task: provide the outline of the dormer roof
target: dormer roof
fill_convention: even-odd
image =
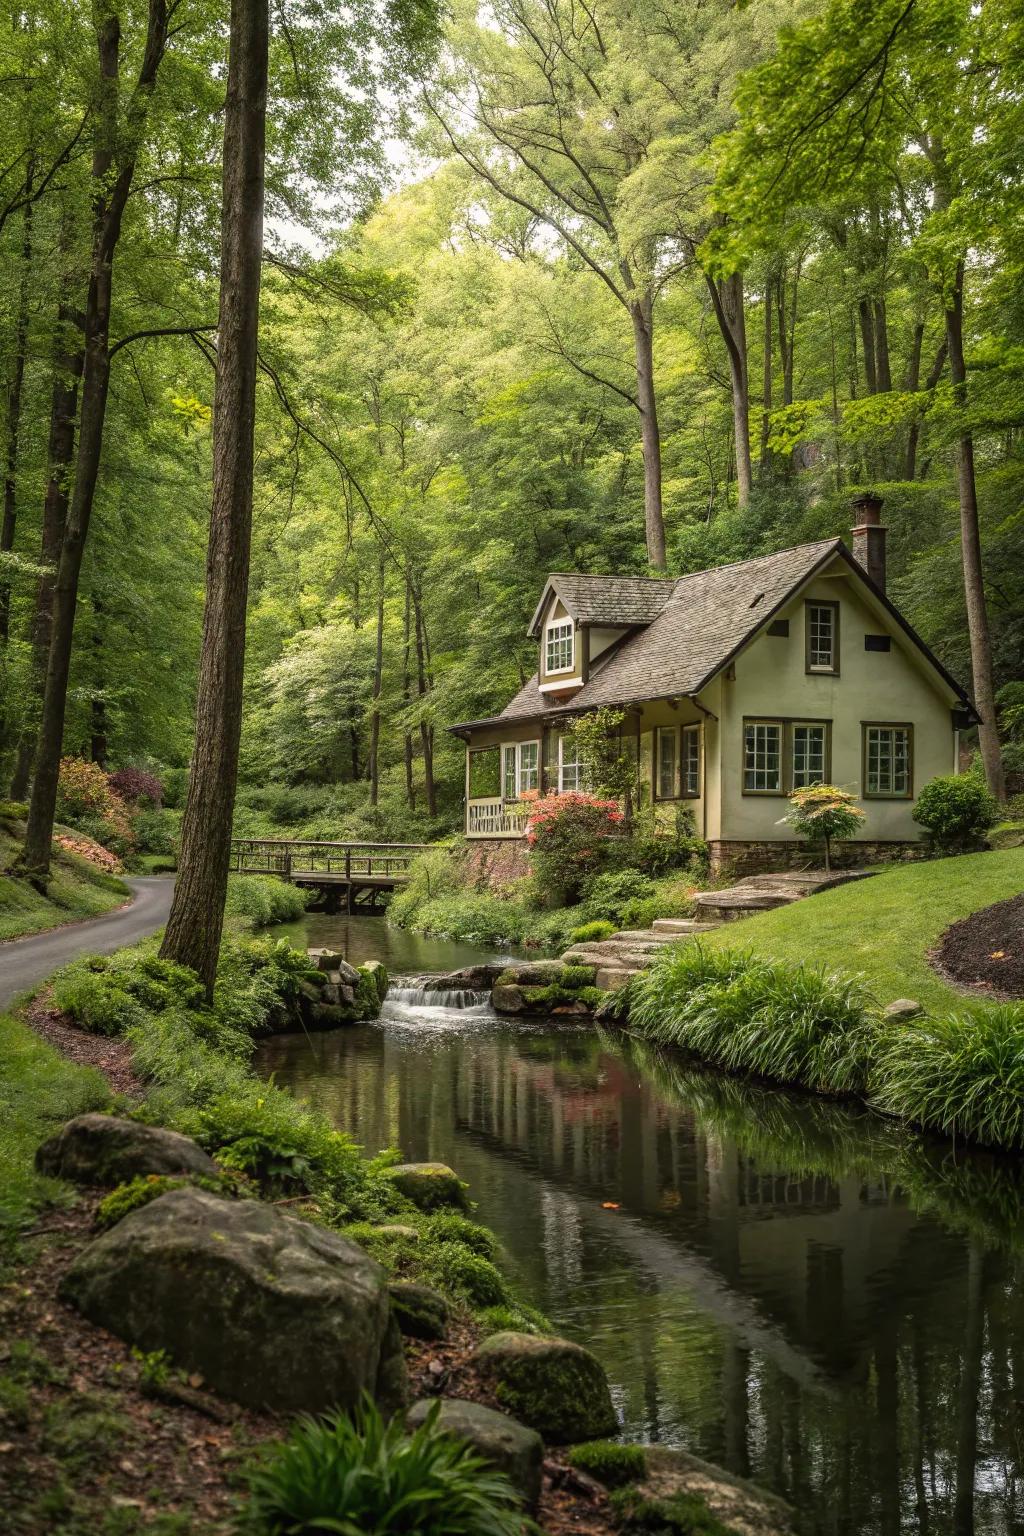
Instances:
[[[578,626],[636,627],[651,624],[672,596],[675,582],[670,578],[615,577],[572,573],[552,573],[548,578],[528,630],[530,638],[539,638],[541,622],[551,594],[555,594]]]

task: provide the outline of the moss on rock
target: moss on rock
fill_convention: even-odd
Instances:
[[[481,1372],[494,1386],[495,1395],[504,1408],[554,1443],[568,1443],[593,1439],[616,1431],[617,1422],[605,1372],[595,1356],[573,1341],[512,1332],[499,1332],[481,1341],[473,1360]]]
[[[399,1164],[386,1170],[386,1176],[403,1196],[422,1211],[428,1212],[443,1207],[468,1208],[467,1187],[449,1166],[438,1162]]]

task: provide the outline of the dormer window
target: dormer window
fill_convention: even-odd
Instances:
[[[548,675],[573,672],[574,668],[574,625],[571,619],[550,621],[546,627],[545,670]]]
[[[806,672],[811,673],[839,674],[839,605],[835,602],[809,602],[805,605],[806,625]]]

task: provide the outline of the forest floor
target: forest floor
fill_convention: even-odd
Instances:
[[[726,924],[701,941],[714,948],[742,948],[764,958],[797,964],[805,962],[860,976],[882,1006],[898,998],[914,998],[931,1012],[948,1012],[964,1007],[965,993],[938,972],[934,956],[948,927],[971,914],[1020,894],[1024,880],[1021,851],[1015,848],[897,865],[881,870],[872,879],[847,884],[783,908],[745,918],[741,925]]]

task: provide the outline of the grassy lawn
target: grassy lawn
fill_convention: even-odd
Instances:
[[[35,1174],[33,1163],[36,1147],[61,1124],[76,1115],[107,1105],[110,1101],[110,1088],[97,1070],[76,1065],[59,1055],[27,1026],[8,1014],[0,1014],[0,1134],[0,1259],[5,1240],[10,1241],[39,1205],[54,1197],[62,1189],[58,1183]]]
[[[893,867],[868,879],[825,892],[787,907],[728,924],[706,937],[715,948],[748,948],[768,958],[794,963],[804,961],[861,974],[882,1005],[898,997],[914,997],[931,1011],[947,1012],[962,1005],[965,995],[942,981],[925,958],[948,925],[976,910],[1024,891],[1024,853],[1015,847],[1003,850]]]
[[[0,828],[0,941],[24,936],[104,913],[124,904],[131,893],[122,880],[100,871],[80,857],[64,852],[54,856],[48,894],[44,897],[25,881],[14,879],[4,873],[17,855],[20,843],[8,825]]]

